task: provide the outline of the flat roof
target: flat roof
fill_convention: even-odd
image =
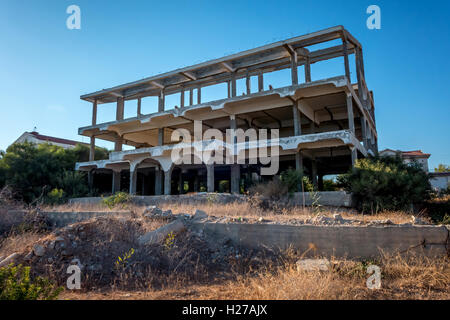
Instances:
[[[226,81],[222,78],[216,78],[222,74],[229,77],[232,72],[236,73],[237,78],[264,72],[273,71],[289,62],[291,52],[295,51],[299,57],[298,65],[303,65],[302,59],[309,55],[311,63],[340,56],[342,52],[341,46],[320,50],[311,53],[304,47],[345,37],[349,42],[349,54],[356,47],[362,48],[358,41],[342,26],[336,26],[330,28],[266,45],[220,58],[178,69],[106,89],[83,95],[79,98],[87,101],[101,103],[115,102],[119,96],[125,99],[136,99],[145,92],[145,96],[156,95],[163,89],[176,92],[184,88],[195,88],[202,84],[207,85]]]

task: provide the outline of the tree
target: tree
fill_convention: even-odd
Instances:
[[[378,157],[358,160],[353,168],[349,173],[338,176],[338,182],[348,191],[352,192],[356,200],[358,208],[363,211],[374,213],[383,210],[409,210],[413,204],[420,204],[430,198],[431,188],[427,174],[421,168],[418,163],[404,164],[399,157]]]
[[[439,164],[437,168],[435,168],[435,172],[450,172],[450,166],[443,164]]]
[[[8,184],[17,196],[22,198],[26,202],[31,202],[42,194],[46,195],[54,189],[62,189],[66,197],[81,196],[86,195],[87,191],[87,176],[83,173],[74,173],[75,163],[78,162],[87,161],[89,156],[89,147],[79,144],[74,149],[65,149],[58,146],[47,144],[41,144],[37,145],[26,142],[11,145],[0,159],[0,188]],[[107,157],[107,149],[99,148],[95,151],[99,158]]]

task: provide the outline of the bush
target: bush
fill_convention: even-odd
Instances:
[[[13,266],[12,264],[6,267],[0,268],[0,300],[52,300],[56,299],[63,289],[62,287],[57,287],[54,285],[47,279],[40,277],[36,277],[35,279],[31,279],[30,274],[30,267],[25,267],[21,265]]]
[[[102,203],[111,209],[117,206],[119,206],[123,207],[128,203],[130,202],[131,198],[131,197],[128,193],[124,192],[117,192],[117,193],[108,197],[104,198],[102,196]]]
[[[303,188],[304,192],[310,192],[314,190],[314,188],[311,182],[307,176],[301,174],[300,171],[292,169],[288,169],[288,170],[282,172],[280,178],[282,183],[286,185],[288,189],[288,192],[291,194],[295,192],[301,191],[302,186],[303,184]]]
[[[61,204],[63,201],[64,196],[64,192],[62,189],[54,188],[47,194],[46,201],[49,204],[53,204],[51,205],[57,204]]]
[[[372,213],[384,210],[410,210],[413,204],[421,204],[425,201],[430,198],[431,188],[427,174],[415,163],[405,165],[399,157],[394,158],[390,157],[378,157],[358,160],[353,168],[349,173],[338,176],[338,182],[348,191],[353,192],[358,208],[363,211]]]

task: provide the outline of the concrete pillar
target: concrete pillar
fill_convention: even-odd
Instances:
[[[214,176],[214,166],[213,164],[205,166],[207,167],[207,192],[214,192],[215,181]]]
[[[251,94],[251,80],[249,75],[247,73],[246,82],[246,93],[247,95]]]
[[[323,176],[324,175],[320,174],[318,176],[318,189],[319,191],[323,191],[324,189]]]
[[[239,194],[240,192],[240,165],[238,164],[232,164],[231,167],[231,193]]]
[[[353,148],[350,148],[351,152],[351,162],[353,168],[355,164],[357,159],[357,150],[354,146]]]
[[[344,37],[342,38],[343,46],[344,65],[345,67],[345,74],[349,82],[351,83],[350,71],[348,55],[348,43],[346,38]]]
[[[297,151],[295,155],[295,160],[296,170],[300,172],[301,176],[303,176],[303,157],[301,151]],[[297,189],[300,193],[302,190],[302,185],[300,181]]]
[[[355,133],[354,120],[353,110],[352,97],[351,93],[349,93],[348,92],[346,101],[347,107],[348,119],[349,129],[353,134]]]
[[[141,98],[138,98],[137,101],[137,117],[140,117],[142,115],[141,110]]]
[[[124,98],[122,97],[118,97],[120,98],[117,98],[116,119],[117,120],[123,120],[124,116]],[[122,145],[123,141],[121,137],[118,137],[115,142],[114,151],[122,151]]]
[[[235,72],[231,73],[231,97],[235,97],[237,93],[236,76]]]
[[[361,113],[360,119],[362,135],[362,139],[364,147],[367,149],[368,149],[367,133],[366,126],[365,116],[362,114]]]
[[[158,145],[161,146],[164,144],[164,128],[158,128]]]
[[[185,93],[184,88],[182,91],[181,89],[180,98],[180,108],[183,108],[184,107],[185,97]]]
[[[300,111],[298,108],[298,101],[296,101],[293,105],[293,117],[294,131],[294,135],[297,136],[301,135],[301,118]]]
[[[311,75],[310,62],[310,58],[311,57],[307,56],[305,58],[304,70],[305,74],[305,82],[307,83],[311,82]]]
[[[201,87],[198,87],[197,90],[197,104],[201,104]]]
[[[260,92],[264,91],[264,83],[263,74],[262,72],[258,74],[258,92]]]
[[[315,157],[313,157],[312,162],[312,182],[315,190],[319,189],[318,188],[317,171],[317,163]]]
[[[179,194],[183,194],[184,188],[183,173],[181,169],[180,171],[178,185]]]
[[[164,90],[161,90],[158,98],[158,112],[163,112],[165,109],[165,97]]]
[[[155,195],[160,195],[162,194],[163,176],[163,172],[160,168],[156,168],[155,173]]]
[[[130,168],[130,179],[129,193],[130,195],[134,195],[136,194],[137,184],[137,168]]]
[[[164,194],[166,195],[170,195],[171,193],[171,182],[172,168],[164,172]]]
[[[114,194],[120,191],[121,189],[120,183],[121,177],[121,172],[119,171],[113,171],[112,180],[112,193]]]
[[[89,161],[94,161],[95,159],[95,138],[93,135],[90,139],[90,146]],[[97,101],[96,99],[93,103],[92,120],[92,126],[96,125],[97,117]]]
[[[298,83],[298,69],[297,62],[298,57],[296,52],[294,50],[291,54],[291,75],[292,85],[297,85]]]
[[[190,106],[193,105],[193,95],[194,93],[192,87],[189,92],[190,92],[189,99],[189,104]]]

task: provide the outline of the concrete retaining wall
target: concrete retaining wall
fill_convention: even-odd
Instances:
[[[132,196],[132,202],[141,205],[157,205],[163,203],[177,203],[181,202],[185,204],[193,204],[210,202],[224,204],[237,201],[245,201],[247,196],[222,193],[195,193],[197,194],[179,195],[144,196]],[[341,191],[334,192],[318,192],[319,202],[322,206],[347,207],[352,207],[352,194]],[[99,197],[87,197],[85,198],[76,198],[68,200],[70,204],[99,204],[103,199]],[[293,205],[303,205],[303,193],[294,193],[293,197],[289,199],[289,203]],[[307,192],[304,195],[305,205],[310,206],[312,202],[311,193]]]
[[[310,225],[296,226],[265,224],[242,224],[232,223],[228,224],[212,223],[195,223],[195,229],[202,230],[207,234],[222,237],[230,238],[235,244],[251,248],[267,247],[275,249],[285,249],[290,246],[304,252],[313,244],[316,249],[308,252],[309,257],[314,255],[356,258],[368,258],[380,256],[380,248],[386,253],[407,252],[413,252],[429,256],[442,255],[447,254],[449,231],[445,226],[385,226],[381,227],[367,226],[314,226]]]
[[[132,212],[43,212],[46,216],[50,224],[54,227],[62,227],[74,223],[79,222],[93,218],[103,216],[110,216],[130,217]]]

